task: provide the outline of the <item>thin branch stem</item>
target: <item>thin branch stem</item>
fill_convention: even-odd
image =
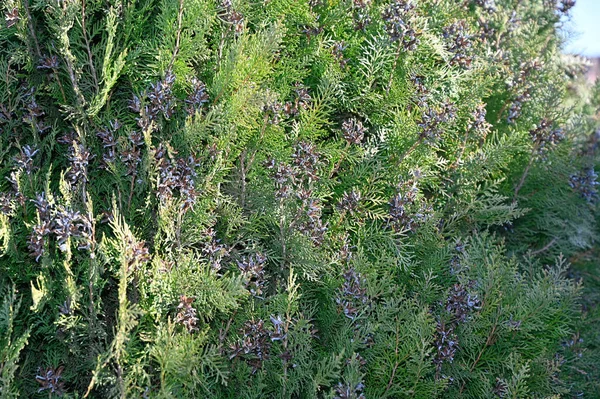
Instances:
[[[517,201],[517,197],[521,188],[523,186],[527,176],[533,164],[535,157],[535,152],[537,148],[537,145],[532,152],[530,159],[518,184],[515,188],[512,204],[514,205]]]
[[[423,136],[419,136],[418,140],[413,143],[413,145],[400,157],[396,163],[399,165],[402,161],[412,153],[423,141]]]
[[[53,68],[54,75],[55,77],[62,95],[63,101],[66,105],[67,101],[63,85],[62,85],[58,72],[59,71],[55,68]]]
[[[39,43],[35,34],[34,25],[33,27],[33,22],[29,8],[29,0],[23,0],[22,4],[26,12],[28,23],[28,27],[35,45],[36,50],[36,54],[38,58],[41,58],[41,53]]]
[[[245,165],[245,159],[247,154],[247,150],[245,149],[241,152],[240,159],[240,183],[241,187],[240,202],[242,209],[245,207],[246,187],[246,173],[248,168]]]
[[[492,340],[493,338],[498,325],[499,315],[500,314],[496,314],[496,319],[483,347],[479,353],[472,366],[470,367],[469,372],[473,372],[473,371],[479,362],[481,358],[487,347],[491,345],[492,344]],[[467,382],[468,381],[464,381],[460,389],[460,394],[462,394],[466,386]]]
[[[468,129],[465,133],[462,143],[461,142],[460,152],[458,156],[454,162],[449,166],[449,170],[455,168],[459,164],[466,149],[466,146],[470,132]]]
[[[285,220],[283,201],[281,199],[279,205],[280,216],[279,229],[280,237],[282,248],[282,269],[286,270],[285,269],[287,253],[286,242],[286,238],[285,229],[284,225],[286,221]]]
[[[245,148],[240,157],[240,166],[241,192],[241,196],[240,200],[242,208],[246,207],[245,206],[246,198],[246,179],[247,173],[253,165],[256,155],[259,152],[257,147],[252,153],[249,158],[246,164],[245,160],[247,153]],[[266,112],[263,118],[263,122],[259,136],[257,144],[261,142],[264,136],[268,122],[269,115]]]
[[[85,4],[86,6],[85,0],[82,0],[81,17],[81,25],[88,55],[88,61],[94,82],[94,85],[97,93],[99,90],[99,84],[96,71],[94,66],[91,49],[89,39],[87,34],[85,14],[86,10],[85,9]]]
[[[172,57],[167,70],[171,71],[176,57],[178,54],[180,49],[180,45],[182,26],[183,15],[184,5],[184,0],[180,0],[179,2],[178,21],[178,25],[176,38],[176,42]]]
[[[130,186],[130,191],[128,199],[127,208],[129,212],[131,204],[131,203],[135,187],[134,186],[137,173],[138,172],[134,172],[132,175]]]
[[[59,36],[58,38],[61,43],[62,47],[63,56],[76,98],[76,101],[80,112],[84,114],[83,108],[85,104],[85,99],[79,87],[76,67],[75,63],[77,59],[72,53],[70,49],[70,40],[68,35],[69,27],[60,27]],[[63,12],[67,14],[67,7],[66,3],[63,3]]]
[[[382,396],[385,397],[390,388],[392,387],[396,372],[400,364],[399,360],[396,360],[389,381],[384,392]],[[395,355],[396,359],[397,359],[398,355],[399,347],[399,337],[398,320],[396,316],[396,332],[395,351]]]
[[[388,84],[386,88],[386,94],[389,94],[391,87],[393,79],[394,72],[397,66],[397,64],[401,51],[402,40],[398,40],[398,45],[396,51],[394,62],[391,70],[389,79]]]
[[[505,111],[508,106],[508,105],[512,103],[512,97],[510,97],[510,99],[506,101],[505,102],[503,106],[500,110],[497,117],[495,125],[498,125]]]
[[[547,250],[556,243],[557,239],[555,236],[549,243],[542,248],[531,252],[531,255],[537,255],[546,251]]]
[[[470,370],[471,373],[475,368],[476,366],[479,362],[486,348],[492,344],[492,340],[496,330],[497,326],[497,320],[496,320],[491,331],[490,332],[486,340],[486,342],[484,346],[479,353],[475,361],[471,367]]]
[[[219,330],[219,350],[222,351],[223,349],[223,343],[225,340],[227,336],[233,321],[237,313],[237,308],[232,314],[228,321],[226,326],[224,330],[222,329]]]
[[[329,178],[333,177],[338,171],[344,159],[347,154],[350,147],[350,143],[348,142],[347,142],[345,147],[340,158],[334,167],[329,176]]]

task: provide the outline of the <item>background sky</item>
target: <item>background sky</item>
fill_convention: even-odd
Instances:
[[[570,36],[565,49],[566,52],[579,54],[591,57],[596,57],[600,56],[600,0],[577,0],[575,6],[571,11],[571,20],[567,23],[567,28],[570,32]]]

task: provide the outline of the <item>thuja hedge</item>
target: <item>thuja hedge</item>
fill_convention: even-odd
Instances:
[[[575,334],[581,318],[580,285],[569,271],[569,257],[593,246],[597,235],[597,176],[599,135],[595,133],[600,90],[582,86],[583,59],[561,55],[562,29],[573,0],[223,0],[4,0],[0,46],[0,397],[143,398],[552,398],[576,396],[586,389],[574,357],[564,349],[581,343]]]

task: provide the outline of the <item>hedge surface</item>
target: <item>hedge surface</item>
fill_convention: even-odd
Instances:
[[[0,34],[0,397],[135,398],[563,398],[597,396],[600,364],[598,238],[598,193],[600,84],[591,87],[581,77],[588,64],[583,58],[563,55],[564,24],[574,0],[50,0],[5,0],[0,7],[6,19]]]

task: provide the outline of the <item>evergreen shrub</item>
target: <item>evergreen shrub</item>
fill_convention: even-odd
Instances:
[[[0,37],[0,397],[133,398],[564,398],[590,392],[595,368],[564,348],[583,345],[576,334],[582,321],[581,283],[569,267],[570,258],[593,247],[598,237],[598,113],[600,86],[584,87],[585,59],[561,54],[570,0],[6,0],[0,6],[4,19]]]

